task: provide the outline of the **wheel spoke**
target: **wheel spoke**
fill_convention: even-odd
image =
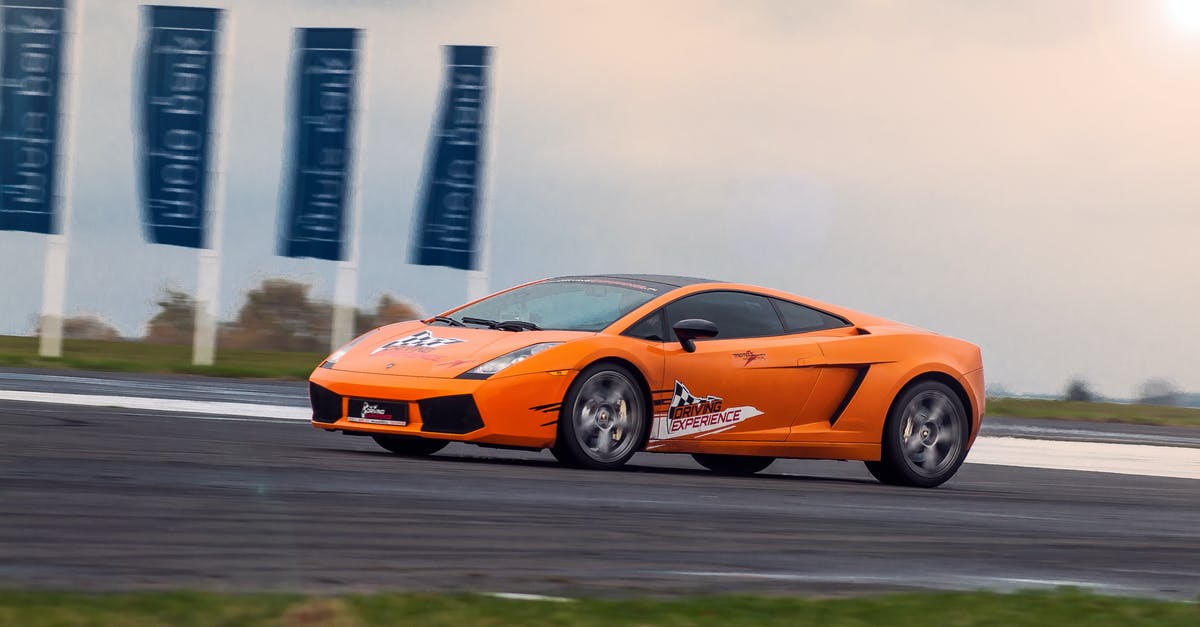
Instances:
[[[585,408],[581,413],[577,421],[581,433],[590,436],[599,429],[598,425],[596,421],[594,412],[588,408]]]
[[[939,397],[931,401],[931,407],[928,416],[928,422],[938,425],[939,427],[943,425],[943,418],[949,415],[947,411],[947,403],[945,399]]]
[[[612,444],[613,442],[612,433],[602,431],[598,433],[596,448],[596,452],[603,457],[607,457],[611,452]]]
[[[624,396],[622,390],[615,386],[614,386],[608,390],[604,397],[604,402],[614,407],[623,402]]]

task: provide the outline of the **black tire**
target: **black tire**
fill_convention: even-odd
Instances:
[[[636,453],[644,447],[650,425],[649,405],[638,378],[626,368],[613,363],[600,363],[585,368],[574,380],[566,393],[560,412],[556,441],[551,453],[564,465],[602,470],[614,469],[623,465]]]
[[[417,437],[381,435],[372,435],[375,442],[385,449],[397,455],[417,457],[430,455],[439,451],[448,445],[449,441],[429,439]]]
[[[742,455],[701,454],[697,453],[691,455],[700,465],[713,472],[724,475],[752,475],[765,469],[776,460],[772,457],[748,456]]]
[[[911,385],[904,389],[893,404],[885,423],[881,441],[881,461],[866,463],[868,471],[881,482],[887,484],[931,488],[942,484],[955,474],[966,457],[970,426],[962,401],[952,389],[939,381],[925,380]]]
[[[566,446],[558,446],[556,441],[556,445],[549,449],[551,453],[560,464],[564,466],[575,468],[581,467],[581,466],[572,455],[572,454],[565,450]]]

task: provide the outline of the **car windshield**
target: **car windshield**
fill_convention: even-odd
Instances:
[[[660,289],[618,279],[580,278],[576,279],[550,279],[498,294],[449,314],[454,319],[474,318],[495,321],[521,321],[535,323],[538,328],[551,330],[599,331],[660,294]]]

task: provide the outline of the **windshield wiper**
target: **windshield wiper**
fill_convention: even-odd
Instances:
[[[465,327],[466,325],[459,321],[453,318],[445,316],[436,316],[431,319],[436,322],[441,322],[446,324],[450,326]]]
[[[532,322],[516,320],[496,321],[487,319],[468,317],[463,317],[461,322],[472,324],[476,324],[486,326],[492,329],[511,331],[517,332],[528,330],[534,331],[541,330],[539,326]]]

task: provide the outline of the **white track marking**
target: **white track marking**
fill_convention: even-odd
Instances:
[[[921,585],[927,587],[969,590],[983,588],[1005,590],[1016,590],[1032,588],[1052,588],[1066,586],[1090,589],[1100,592],[1139,592],[1143,589],[1095,581],[978,575],[943,574],[937,578],[926,578],[907,572],[893,576],[855,575],[836,573],[801,573],[734,571],[650,571],[656,574],[664,574],[684,577],[789,581],[868,585]]]
[[[190,413],[198,414],[283,420],[310,421],[312,414],[311,408],[243,403],[198,401],[116,396],[90,395],[4,390],[0,390],[0,400],[82,406],[146,410],[151,411]]]
[[[532,601],[559,602],[570,602],[574,599],[563,597],[524,593],[500,592],[491,592],[483,594],[491,597],[509,600]]]
[[[1200,479],[1200,448],[1143,445],[1031,439],[1006,437],[979,437],[966,459],[969,463],[1071,470],[1192,479]]]
[[[1200,479],[1200,448],[1088,442],[980,436],[968,456],[967,463],[1035,468],[1070,470],[1191,479]],[[212,419],[286,421],[308,422],[311,418],[311,410],[306,407],[96,395],[0,390],[0,400],[80,406],[121,408],[169,413],[173,417],[185,417],[177,414],[195,414]]]

